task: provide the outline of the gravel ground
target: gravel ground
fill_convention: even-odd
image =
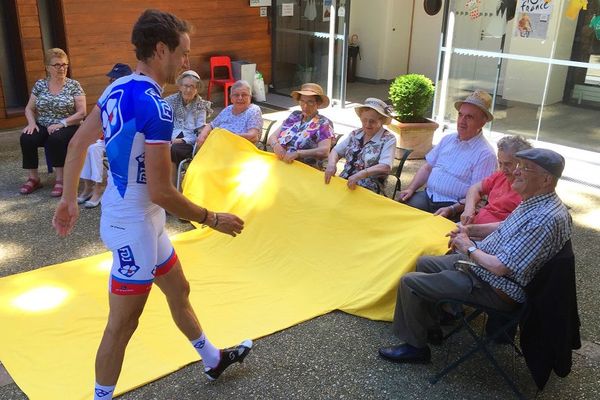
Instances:
[[[401,398],[422,399],[506,399],[513,394],[483,358],[473,359],[435,385],[430,385],[427,380],[456,354],[467,337],[460,335],[441,347],[433,349],[433,363],[428,365],[399,365],[383,361],[377,357],[377,347],[396,342],[387,323],[358,318],[341,312],[333,312],[255,341],[255,349],[243,365],[234,367],[218,381],[210,383],[203,377],[201,364],[195,363],[124,395],[122,399],[344,399],[397,399]],[[43,174],[44,188],[26,197],[16,193],[27,176],[20,167],[21,159],[17,132],[0,132],[0,261],[0,277],[6,276],[106,251],[98,237],[99,209],[84,210],[73,234],[66,240],[58,239],[49,223],[57,200],[49,197],[52,179]],[[578,299],[582,323],[583,348],[575,353],[573,371],[566,379],[552,377],[544,391],[538,394],[522,360],[507,347],[497,347],[498,357],[527,397],[545,399],[596,399],[600,390],[600,314],[596,306],[600,303],[600,276],[597,272],[600,217],[600,190],[561,180],[558,192],[571,209],[575,224],[574,243],[577,260]],[[3,383],[0,370],[0,399],[26,399],[15,383]],[[169,217],[168,229],[171,234],[191,229],[191,225]],[[408,161],[402,181],[408,181],[422,161]]]

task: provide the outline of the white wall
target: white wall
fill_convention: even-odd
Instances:
[[[436,16],[430,16],[424,11],[423,2],[419,0],[415,2],[415,8],[413,24],[413,31],[410,49],[410,58],[408,70],[409,73],[417,73],[425,75],[435,82],[441,37],[442,22],[443,16],[443,6]]]
[[[442,13],[432,17],[425,14],[421,0],[351,0],[349,35],[358,34],[362,59],[357,62],[357,76],[375,80],[390,80],[401,74],[409,73],[421,73],[433,79],[436,71],[439,41],[441,28]],[[415,22],[411,23],[413,4],[415,5]],[[413,29],[412,44],[411,40],[411,28]]]

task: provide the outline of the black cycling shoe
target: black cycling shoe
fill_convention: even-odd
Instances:
[[[234,347],[219,350],[221,357],[218,365],[213,368],[205,368],[204,372],[210,381],[215,380],[231,365],[237,362],[242,363],[244,359],[249,353],[253,344],[252,340],[248,339]]]

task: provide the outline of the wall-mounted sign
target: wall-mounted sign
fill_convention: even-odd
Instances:
[[[250,4],[251,7],[258,7],[271,6],[272,4],[272,0],[250,0],[249,4]]]
[[[267,17],[267,8],[266,6],[264,7],[260,7],[260,17]]]
[[[516,8],[516,14],[515,18],[516,22],[513,36],[517,37],[533,39],[546,39],[550,17],[553,9],[553,3],[540,0],[520,0]]]
[[[283,3],[282,6],[282,16],[293,16],[294,14],[294,3]]]

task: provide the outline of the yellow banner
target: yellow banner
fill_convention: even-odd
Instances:
[[[198,229],[175,236],[172,240],[192,288],[191,301],[210,340],[220,347],[233,345],[245,338],[258,338],[337,309],[371,319],[391,320],[399,277],[414,268],[416,258],[423,254],[443,254],[446,250],[446,234],[454,225],[449,221],[408,207],[363,189],[349,190],[344,179],[334,178],[328,186],[324,184],[322,173],[298,162],[284,164],[272,154],[260,151],[247,141],[226,131],[213,132],[190,166],[185,181],[185,196],[215,211],[235,213],[245,220],[245,229],[239,237],[232,238],[206,228]],[[90,399],[93,395],[95,353],[103,331],[108,311],[107,288],[111,254],[105,253],[0,279],[0,359],[21,389],[32,399]],[[123,369],[116,392],[123,393],[176,370],[198,359],[197,353],[172,322],[163,294],[154,287],[140,322],[127,350]]]

